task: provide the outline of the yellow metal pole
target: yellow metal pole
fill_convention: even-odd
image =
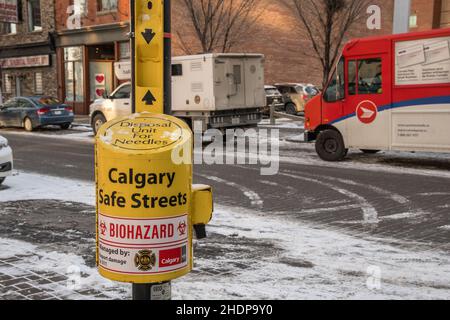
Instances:
[[[164,27],[165,11],[170,19],[170,0],[131,0],[131,15],[132,37],[133,74],[132,78],[133,86],[133,111],[140,113],[143,112],[164,113],[164,92],[165,88],[164,83]]]
[[[133,300],[167,300],[171,298],[170,281],[188,274],[193,268],[193,242],[194,230],[198,239],[206,237],[205,226],[212,218],[213,205],[211,187],[202,185],[192,185],[193,173],[193,133],[184,121],[164,113],[170,113],[171,62],[170,57],[170,14],[169,0],[131,0],[131,28],[133,81],[132,100],[134,115],[112,120],[101,127],[97,135],[95,151],[97,207],[97,265],[100,274],[110,280],[133,284]]]

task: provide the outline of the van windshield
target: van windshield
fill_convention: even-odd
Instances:
[[[278,90],[274,88],[266,88],[265,90],[267,95],[278,95],[280,94]]]
[[[345,87],[344,64],[344,58],[341,58],[333,75],[325,92],[324,96],[324,100],[331,103],[339,101],[345,97]]]
[[[307,93],[311,96],[315,96],[319,94],[319,90],[317,88],[313,87],[306,87],[305,89]]]

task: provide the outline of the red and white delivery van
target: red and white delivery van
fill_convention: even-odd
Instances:
[[[322,95],[317,96],[305,106],[305,141],[316,141],[316,150],[322,159],[328,161],[340,161],[346,156],[348,149],[359,149],[367,153],[374,153],[380,150],[419,151],[434,152],[450,152],[450,28],[432,31],[354,40],[345,45],[342,55],[329,82]]]

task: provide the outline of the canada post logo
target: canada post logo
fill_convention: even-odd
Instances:
[[[373,123],[376,119],[378,114],[378,110],[376,104],[371,101],[367,100],[361,102],[356,109],[356,115],[360,122],[364,123],[365,124],[369,124]]]

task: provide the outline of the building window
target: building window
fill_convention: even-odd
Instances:
[[[35,94],[43,94],[43,88],[42,73],[40,72],[36,72],[35,75]]]
[[[9,94],[12,93],[12,92],[11,76],[5,73],[4,76],[4,92]]]
[[[412,28],[417,28],[418,26],[417,21],[418,23],[418,19],[417,14],[414,14],[410,16],[409,21],[409,27]]]
[[[104,12],[117,11],[118,6],[117,1],[118,0],[97,0],[97,12]]]
[[[87,16],[87,0],[70,0],[70,5],[74,6],[74,10],[73,12],[77,15]]]
[[[130,42],[122,42],[120,43],[119,44],[119,60],[122,60],[120,61],[126,60],[124,61],[130,60],[131,56],[131,53]]]
[[[34,31],[42,31],[41,13],[41,9],[40,0],[29,0],[28,3],[28,15],[29,31],[33,32]]]
[[[64,55],[65,77],[65,91],[66,101],[73,102],[84,102],[84,89],[83,56],[83,47],[69,47],[64,49]]]
[[[0,34],[2,35],[13,34],[17,34],[17,25],[13,23],[0,23]]]

